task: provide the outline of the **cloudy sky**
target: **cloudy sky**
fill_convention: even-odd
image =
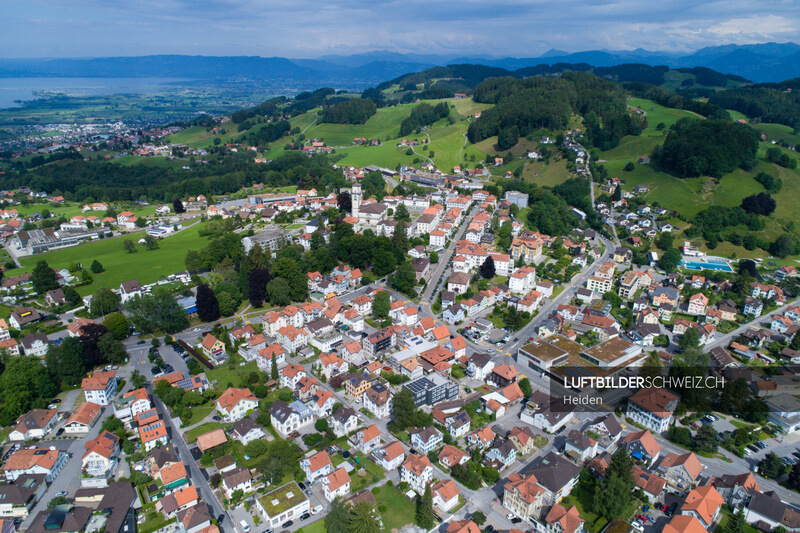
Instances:
[[[0,57],[80,57],[153,54],[252,55],[303,58],[381,50],[405,53],[468,54],[532,57],[554,48],[571,52],[595,49],[625,50],[637,48],[683,52],[718,44],[800,41],[800,0],[493,0],[293,0],[0,0]]]

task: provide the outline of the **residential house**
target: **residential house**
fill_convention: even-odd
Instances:
[[[433,505],[441,511],[448,512],[457,506],[459,502],[459,496],[460,492],[453,480],[447,479],[432,485],[431,490],[433,498]]]
[[[626,415],[640,425],[645,427],[656,433],[661,433],[667,430],[672,421],[674,411],[677,407],[679,397],[667,390],[652,387],[639,390],[628,399],[628,405]]]
[[[108,405],[117,391],[116,371],[104,371],[102,372],[96,372],[89,377],[82,380],[81,388],[85,396],[87,402],[91,402],[100,405]]]
[[[387,471],[393,470],[401,465],[405,459],[405,450],[401,442],[397,441],[394,441],[373,452],[372,456],[377,464]]]
[[[408,483],[411,488],[418,494],[423,495],[426,485],[433,480],[433,467],[426,455],[409,454],[408,456],[399,468],[400,477],[400,481]]]
[[[24,475],[44,475],[47,482],[52,483],[66,464],[69,456],[66,452],[53,448],[36,448],[32,447],[19,449],[10,455],[0,470],[4,473],[6,481],[13,481]]]
[[[412,449],[421,454],[427,455],[427,453],[436,449],[443,443],[443,434],[433,426],[429,426],[409,433],[411,438],[410,440]]]
[[[237,388],[229,387],[217,400],[216,405],[216,409],[226,422],[235,422],[241,419],[249,412],[256,410],[258,407],[258,400],[248,388]]]
[[[85,452],[81,459],[82,469],[85,473],[92,477],[102,477],[110,475],[116,467],[120,450],[119,441],[119,437],[107,431],[102,431],[97,437],[85,443]]]
[[[328,454],[324,451],[320,451],[303,458],[300,462],[300,467],[305,473],[308,480],[312,483],[319,479],[332,473],[332,463]]]
[[[359,419],[354,410],[349,407],[341,407],[331,416],[332,428],[334,434],[338,437],[342,437],[347,435],[358,427],[359,423]]]
[[[344,498],[350,491],[351,478],[344,467],[341,467],[323,478],[322,479],[324,496],[331,503],[335,498],[340,497]]]
[[[626,448],[631,456],[635,459],[643,462],[645,465],[649,466],[655,463],[659,456],[661,447],[655,439],[652,433],[648,430],[641,431],[629,434],[623,439],[622,443]]]

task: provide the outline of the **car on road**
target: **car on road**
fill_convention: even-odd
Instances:
[[[146,341],[142,340],[141,340],[136,343],[138,345],[146,344]]]
[[[215,415],[211,418],[215,421],[219,421],[222,419],[217,415]]]
[[[63,491],[63,490],[55,493],[55,496],[58,497],[63,497],[67,495],[68,494],[67,491]]]
[[[63,428],[59,428],[56,433],[56,436],[59,436],[63,434],[64,432],[64,428],[62,427]]]
[[[301,520],[305,520],[309,518],[310,518],[311,514],[307,512],[301,516]]]
[[[517,524],[522,522],[522,519],[518,517],[515,517],[511,519],[512,524]]]
[[[292,527],[291,526],[295,523],[291,520],[288,520],[288,521],[282,524],[281,527],[286,528]]]
[[[57,398],[56,398],[52,400],[52,403],[56,404],[60,404],[62,401],[61,399]]]
[[[484,530],[490,533],[491,533],[495,530],[494,526],[490,525],[487,525]]]

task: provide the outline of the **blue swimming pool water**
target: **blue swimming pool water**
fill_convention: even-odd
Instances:
[[[681,261],[681,265],[688,269],[697,270],[713,270],[727,272],[735,272],[727,263],[707,262],[695,262],[691,261],[689,262]]]

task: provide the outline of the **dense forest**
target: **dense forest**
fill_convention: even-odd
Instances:
[[[483,113],[477,120],[470,124],[468,138],[472,143],[497,135],[499,148],[505,150],[516,144],[518,138],[541,128],[552,129],[562,129],[566,127],[573,111],[583,115],[586,128],[585,141],[589,147],[596,147],[605,150],[615,147],[625,135],[639,135],[644,125],[641,119],[632,117],[627,109],[625,93],[617,83],[583,72],[567,72],[559,78],[535,77],[520,80],[510,77],[488,79],[476,86],[474,96],[476,102],[497,104]]]
[[[754,167],[759,137],[758,132],[746,125],[717,120],[701,120],[682,118],[672,126],[662,147],[657,146],[652,157],[663,169],[680,177],[688,178],[706,175],[719,178],[737,168],[750,169]]]
[[[796,129],[800,128],[800,78],[784,81],[785,82],[760,84],[718,92],[709,98],[709,103],[715,104],[725,108],[741,112],[749,116],[758,118],[765,122],[772,122],[786,125]]]
[[[231,193],[239,190],[243,187],[262,182],[271,187],[295,185],[301,188],[316,188],[322,191],[329,191],[345,185],[343,175],[332,168],[327,156],[319,155],[309,158],[299,153],[290,153],[267,164],[255,164],[251,155],[242,152],[227,155],[221,159],[191,170],[167,169],[143,165],[124,166],[114,162],[73,160],[67,160],[42,166],[30,171],[24,170],[0,175],[0,188],[13,189],[25,184],[36,190],[45,190],[53,194],[81,200],[90,197],[107,201],[129,201],[141,199],[169,202],[176,197]]]
[[[348,124],[363,124],[372,116],[376,113],[377,106],[373,100],[369,99],[353,98],[324,107],[321,117],[321,121],[325,123]]]
[[[425,103],[420,104],[413,109],[409,117],[402,121],[399,134],[405,136],[425,126],[428,126],[441,119],[446,118],[450,115],[450,107],[445,101],[435,105],[435,106]]]

